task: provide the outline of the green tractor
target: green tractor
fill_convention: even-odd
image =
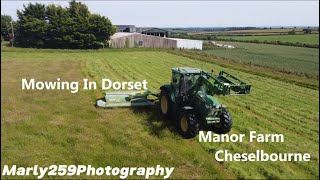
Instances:
[[[244,94],[249,94],[251,86],[245,83],[239,79],[223,71],[220,72],[218,76],[213,76],[212,73],[193,68],[172,68],[172,80],[170,84],[163,85],[161,88],[161,92],[159,97],[160,103],[161,114],[166,118],[174,119],[182,136],[189,138],[195,137],[200,129],[212,130],[216,133],[223,134],[229,132],[232,127],[232,118],[225,106],[220,103],[214,96],[217,95]]]
[[[96,106],[106,108],[110,107],[145,106],[154,105],[157,100],[159,100],[160,107],[160,111],[163,117],[174,121],[183,137],[188,138],[195,137],[200,129],[211,130],[216,133],[223,134],[229,132],[232,127],[232,119],[230,114],[224,105],[220,103],[215,97],[215,95],[233,95],[250,94],[251,85],[247,84],[231,74],[222,71],[216,76],[209,72],[194,68],[172,68],[172,78],[170,84],[166,84],[160,87],[161,93],[152,93],[151,91],[126,93],[124,92],[106,93],[105,98],[98,100]]]

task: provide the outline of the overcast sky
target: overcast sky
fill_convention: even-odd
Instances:
[[[101,14],[110,18],[113,24],[130,24],[138,26],[169,27],[219,27],[242,26],[319,26],[319,1],[248,1],[170,1],[113,1],[81,1],[88,6],[91,12]],[[11,16],[16,20],[16,9],[22,9],[24,3],[28,5],[29,1],[1,1],[1,14],[6,14]],[[69,2],[61,0],[62,1],[41,1],[41,3],[67,6]],[[37,1],[30,1],[34,3]]]

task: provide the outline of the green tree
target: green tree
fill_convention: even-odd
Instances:
[[[116,30],[109,19],[103,16],[95,14],[94,14],[90,16],[89,21],[89,25],[88,29],[90,33],[95,35],[95,45],[101,45],[101,43],[106,43],[106,40],[110,38],[110,36],[116,32]]]
[[[45,47],[45,43],[47,35],[48,25],[47,21],[46,20],[46,6],[38,3],[34,4],[29,3],[26,7],[24,4],[24,10],[20,11],[18,9],[17,13],[18,19],[17,24],[17,28],[18,28],[15,40],[16,45],[24,47]]]
[[[9,40],[9,35],[12,34],[12,29],[11,24],[12,22],[14,26],[14,23],[11,17],[12,16],[6,15],[1,15],[1,34],[3,38],[4,36],[5,40]]]
[[[116,30],[109,19],[103,16],[90,13],[87,6],[74,0],[69,3],[69,7],[65,8],[60,6],[52,5],[47,6],[40,4],[29,4],[25,6],[23,11],[18,11],[18,22],[19,34],[16,44],[25,47],[55,48],[89,49],[102,47]],[[32,14],[31,11],[34,12],[39,12],[36,14]]]
[[[87,6],[81,3],[82,2],[77,2],[74,0],[69,3],[69,7],[67,9],[70,15],[71,19],[71,23],[69,27],[69,32],[67,37],[69,37],[66,39],[72,40],[69,42],[71,48],[75,48],[82,49],[90,48],[92,46],[92,42],[96,39],[95,38],[93,34],[89,34],[88,31],[90,13]]]
[[[295,35],[296,34],[295,30],[292,30],[287,33],[290,35]]]
[[[312,29],[309,28],[305,29],[307,28],[303,29],[303,32],[306,34],[311,34],[312,33]]]
[[[66,48],[70,45],[69,44],[65,37],[66,36],[70,33],[68,27],[70,27],[71,21],[70,15],[68,11],[64,8],[60,6],[50,5],[49,5],[46,12],[47,16],[48,27],[47,36],[47,47],[54,48],[58,47],[62,48]]]

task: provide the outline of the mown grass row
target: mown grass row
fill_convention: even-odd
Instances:
[[[257,149],[262,149],[270,153],[276,152],[280,153],[293,152],[306,152],[311,153],[312,162],[291,162],[287,163],[281,162],[257,162],[253,163],[237,162],[226,162],[222,165],[232,171],[240,178],[309,178],[317,177],[318,167],[317,168],[318,156],[318,118],[318,91],[267,78],[228,69],[227,70],[247,81],[253,85],[253,92],[250,96],[228,97],[221,97],[221,101],[225,103],[229,108],[235,121],[232,133],[243,133],[247,134],[251,130],[255,130],[261,133],[282,133],[285,137],[285,143],[224,143],[202,144],[210,152],[220,149],[227,149],[233,152],[253,152]],[[135,53],[115,53],[105,57],[102,61],[111,66],[114,72],[120,73],[125,72],[129,75],[123,78],[126,80],[135,79],[148,79],[150,89],[158,88],[163,83],[169,82],[171,74],[170,67],[187,66],[202,68],[208,70],[212,68],[217,70],[222,68],[213,64],[202,62],[168,54],[151,52],[147,53]],[[92,69],[93,63],[87,61],[88,69]],[[98,75],[94,77],[98,79],[102,77]],[[98,70],[103,72],[103,69]]]
[[[295,49],[294,47],[283,47],[268,45],[254,46],[247,43],[236,43],[237,51],[221,48],[213,48],[205,49],[205,51],[199,51],[156,49],[134,48],[125,50],[126,52],[149,51],[167,52],[206,62],[212,62],[224,67],[235,69],[246,72],[279,80],[296,84],[305,87],[316,89],[319,87],[318,59],[319,55],[318,51],[310,49],[302,48]],[[1,52],[18,52],[29,53],[42,52],[51,53],[52,57],[56,53],[85,54],[97,52],[122,52],[122,49],[89,50],[74,50],[52,49],[30,49],[1,47]],[[47,57],[42,58],[37,56],[38,59],[46,59]],[[271,54],[272,57],[268,56]],[[262,47],[267,46],[267,48]]]
[[[267,77],[286,82],[293,83],[300,86],[318,89],[319,85],[318,76],[319,78],[318,67],[318,60],[317,58],[319,55],[318,51],[308,54],[302,50],[300,54],[297,50],[298,55],[303,55],[309,58],[297,57],[288,52],[294,52],[292,51],[283,52],[281,51],[275,52],[261,48],[252,46],[253,47],[243,47],[242,45],[248,43],[240,43],[240,45],[232,44],[236,46],[237,49],[214,48],[202,51],[174,50],[167,51],[170,53],[194,59],[197,59],[206,62],[211,62],[226,68],[230,68],[253,74],[260,76]],[[258,52],[254,50],[258,48]]]
[[[40,166],[48,166],[52,164],[65,164],[70,165],[89,164],[95,167],[111,166],[116,167],[147,167],[159,165],[176,167],[171,178],[225,178],[230,179],[235,177],[232,172],[225,171],[223,167],[212,159],[210,155],[196,141],[183,139],[168,127],[159,116],[157,109],[113,109],[107,110],[94,108],[94,104],[97,98],[103,97],[102,90],[86,91],[80,90],[77,94],[72,94],[68,91],[21,91],[21,78],[33,78],[44,81],[52,81],[59,77],[64,81],[81,81],[84,77],[100,82],[102,77],[109,78],[113,80],[134,80],[128,72],[121,70],[121,54],[113,65],[104,60],[110,53],[94,51],[81,53],[57,52],[21,52],[15,53],[8,52],[1,54],[1,85],[1,103],[2,107],[1,116],[1,165],[14,165],[28,167],[36,164]],[[101,177],[95,176],[80,176],[74,178],[109,178],[106,176]],[[24,178],[36,178],[34,175]],[[132,178],[142,178],[137,175]],[[111,176],[112,179],[119,178]],[[127,67],[123,69],[131,69]]]
[[[267,45],[261,44],[257,45],[249,43],[225,42],[218,42],[224,44],[229,44],[233,45],[236,49],[230,49],[213,47],[209,49],[202,52],[206,53],[235,60],[239,62],[243,62],[272,68],[281,71],[289,73],[294,73],[311,77],[319,77],[319,66],[318,68],[319,60],[319,50],[315,49],[302,48],[298,47],[291,47],[271,45]]]
[[[30,52],[7,52],[0,58],[4,60],[2,82],[12,82],[3,89],[1,102],[4,106],[2,113],[2,164],[9,164],[14,163],[26,166],[35,164],[62,163],[90,164],[98,166],[110,165],[119,166],[151,166],[158,164],[176,167],[173,178],[243,178],[318,178],[318,168],[319,100],[319,91],[272,79],[228,68],[224,68],[211,63],[162,52],[141,51],[123,52],[116,50],[112,52],[100,51],[81,51],[81,53],[36,51]],[[94,109],[93,104],[96,99],[104,96],[100,90],[87,92],[83,91],[73,95],[69,93],[57,91],[49,92],[21,92],[19,85],[21,77],[39,77],[43,80],[54,79],[58,76],[71,80],[89,78],[99,83],[103,77],[119,81],[138,81],[147,80],[149,89],[157,90],[162,84],[169,83],[171,78],[171,67],[196,67],[208,70],[214,69],[216,73],[223,69],[239,77],[252,85],[252,94],[247,96],[241,96],[219,97],[219,100],[228,106],[234,120],[234,127],[230,133],[244,133],[248,136],[249,130],[254,130],[260,133],[283,133],[286,141],[282,143],[250,143],[246,141],[242,143],[198,143],[197,139],[185,140],[176,134],[173,127],[164,122],[156,109],[145,110],[129,109],[112,109],[108,110]],[[248,153],[260,149],[270,153],[306,152],[311,154],[311,162],[231,162],[217,163],[214,159],[214,152],[221,149],[226,149],[230,152]]]

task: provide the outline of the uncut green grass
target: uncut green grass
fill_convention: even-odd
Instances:
[[[299,43],[313,45],[319,45],[319,34],[309,34],[307,35],[279,35],[257,36],[219,36],[219,38],[233,39],[238,40],[257,40],[262,42],[265,41],[270,41],[268,42],[277,41],[295,43]]]
[[[219,42],[225,44],[232,45],[236,48],[232,49],[222,48],[217,48],[201,51],[204,53],[212,54],[218,56],[227,58],[235,60],[239,62],[249,63],[266,67],[282,71],[300,74],[303,74],[315,77],[319,77],[319,49],[286,46],[263,44],[248,43],[232,42]]]
[[[55,98],[56,103],[52,102],[54,98],[45,93],[33,92],[33,96],[39,96],[36,100],[30,99],[29,94],[23,92],[22,97],[29,98],[26,102],[14,95],[20,92],[19,88],[14,91],[14,86],[3,89],[1,103],[5,103],[2,114],[6,121],[2,123],[2,143],[1,164],[10,164],[14,163],[24,165],[36,163],[45,164],[52,162],[63,164],[78,163],[100,165],[146,165],[151,166],[156,164],[176,166],[172,178],[272,178],[276,179],[281,178],[318,178],[319,114],[319,91],[306,88],[275,80],[229,69],[224,69],[251,84],[252,84],[252,94],[247,96],[218,97],[220,101],[227,105],[235,123],[231,133],[245,133],[247,137],[250,130],[254,130],[260,133],[283,133],[286,140],[282,143],[249,143],[247,138],[244,143],[199,143],[197,139],[185,140],[171,130],[153,110],[147,111],[136,111],[128,109],[96,110],[92,106],[96,98],[101,97],[102,91],[82,91],[72,96],[68,93],[64,93]],[[4,52],[1,58],[6,63],[19,62],[15,67],[35,63],[42,67],[52,64],[60,64],[58,72],[64,77],[70,77],[70,69],[78,69],[74,78],[89,77],[97,82],[101,88],[101,78],[108,78],[116,81],[138,81],[147,80],[149,89],[157,90],[161,85],[170,82],[171,74],[170,67],[196,67],[209,70],[214,69],[216,73],[223,68],[215,65],[162,52],[127,52],[87,51],[73,53],[60,51],[56,53],[48,52],[25,52]],[[249,153],[261,149],[269,153],[291,153],[298,152],[311,154],[311,162],[228,162],[218,163],[214,161],[214,152],[222,149],[234,153]],[[15,116],[19,121],[10,122],[10,117],[24,105],[29,105],[37,107],[38,111],[28,108]],[[53,126],[47,127],[53,113],[63,124],[57,127]],[[40,114],[28,121],[23,115],[35,112]],[[16,74],[12,73],[12,80],[17,80],[25,73],[21,72]],[[68,60],[77,66],[68,68]],[[9,104],[16,101],[21,103]],[[32,75],[36,72],[27,72]],[[45,70],[38,73],[44,74]]]

